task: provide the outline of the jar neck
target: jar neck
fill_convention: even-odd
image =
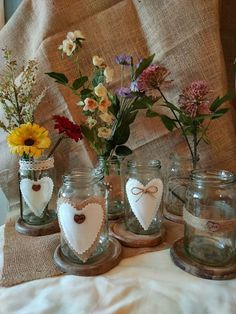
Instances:
[[[63,181],[63,184],[68,185],[72,185],[79,188],[81,187],[85,187],[97,184],[98,182],[102,180],[103,176],[102,172],[96,169],[90,168],[82,168],[84,169],[79,169],[75,170],[70,173],[65,175],[62,177]]]
[[[151,160],[143,161],[145,160],[140,161],[136,160],[129,160],[127,163],[127,168],[128,172],[148,172],[159,171],[161,168],[161,164],[159,160]]]
[[[228,171],[224,170],[217,170],[213,169],[213,170],[202,169],[200,170],[196,170],[192,171],[190,176],[192,183],[197,185],[212,186],[222,186],[226,185],[233,184],[236,182],[236,176],[232,173]]]
[[[198,166],[200,159],[198,155],[196,162],[195,160],[195,163],[191,157],[191,156],[184,155],[172,154],[171,154],[169,158],[170,158],[172,164],[176,165],[177,167],[184,168],[191,170],[199,168],[198,167]]]

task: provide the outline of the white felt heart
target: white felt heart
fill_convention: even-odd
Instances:
[[[130,178],[126,184],[126,191],[129,203],[132,210],[134,214],[143,228],[143,229],[147,231],[153,219],[156,215],[160,205],[162,197],[163,191],[163,184],[162,180],[157,178],[152,180],[145,186],[136,179]]]
[[[83,256],[84,253],[91,249],[98,240],[104,221],[105,214],[104,209],[101,204],[97,203],[88,203],[78,211],[75,207],[68,203],[60,203],[58,210],[58,217],[60,226],[67,242],[70,247],[83,261],[87,260],[90,254]]]
[[[35,215],[39,217],[42,216],[43,212],[45,208],[49,202],[52,196],[53,188],[54,185],[52,179],[48,177],[44,177],[36,181],[26,178],[22,179],[20,183],[20,189],[23,197],[29,208]]]

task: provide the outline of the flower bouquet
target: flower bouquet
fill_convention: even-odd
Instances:
[[[59,47],[59,50],[76,64],[78,71],[78,77],[70,82],[69,78],[63,73],[59,73],[53,72],[47,73],[50,77],[54,78],[56,82],[69,88],[79,99],[78,104],[86,120],[81,124],[81,131],[98,157],[99,161],[99,167],[103,168],[105,178],[105,182],[110,191],[109,213],[111,217],[115,218],[122,210],[122,204],[123,200],[120,177],[120,162],[126,156],[133,152],[126,144],[130,135],[130,126],[134,121],[139,111],[143,109],[148,111],[152,107],[154,100],[149,96],[144,93],[137,90],[137,81],[139,77],[143,72],[152,62],[154,55],[144,58],[135,65],[133,56],[123,55],[116,57],[116,62],[119,66],[121,75],[120,80],[120,87],[114,91],[108,88],[113,79],[114,70],[106,64],[105,60],[97,55],[92,58],[93,69],[90,76],[83,75],[79,63],[79,53],[85,39],[83,35],[80,31],[77,31],[68,33],[66,38]],[[129,81],[125,80],[128,73]]]
[[[12,57],[10,51],[4,49],[4,56],[6,63],[6,70],[0,84],[0,101],[4,114],[4,120],[0,121],[0,127],[8,133],[7,138],[7,142],[11,152],[20,156],[19,186],[20,194],[21,220],[24,224],[38,226],[48,224],[56,220],[56,215],[55,211],[49,208],[49,203],[52,197],[54,186],[53,174],[54,164],[53,154],[56,148],[64,138],[70,138],[76,141],[82,138],[81,132],[79,127],[64,117],[54,116],[55,128],[59,131],[60,135],[57,141],[48,154],[44,154],[51,144],[48,132],[45,128],[34,122],[34,112],[44,95],[45,91],[36,97],[33,97],[33,88],[36,83],[37,62],[30,59],[18,77],[16,77],[17,63]],[[17,231],[24,232],[21,225]]]
[[[199,158],[198,148],[202,140],[209,145],[208,131],[212,121],[221,117],[228,111],[228,108],[222,108],[223,103],[232,98],[232,94],[229,93],[212,101],[209,96],[210,89],[205,81],[194,81],[184,88],[179,96],[178,105],[171,103],[166,97],[163,92],[163,87],[167,87],[171,85],[171,80],[167,80],[167,76],[171,73],[166,68],[160,65],[151,65],[145,69],[140,77],[138,84],[138,88],[154,99],[158,96],[158,104],[168,109],[170,114],[166,115],[151,109],[146,113],[150,117],[154,117],[158,116],[169,131],[179,128],[184,138],[189,151],[190,158],[173,155],[171,156],[172,162],[171,169],[166,190],[166,197],[165,206],[167,211],[178,216],[182,215],[183,206],[185,202],[185,197],[186,187],[189,176],[191,170],[196,169]]]

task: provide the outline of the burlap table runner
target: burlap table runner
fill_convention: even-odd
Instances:
[[[51,235],[39,237],[32,237],[19,234],[15,230],[15,220],[11,219],[6,224],[4,232],[4,261],[2,275],[0,282],[1,286],[7,287],[36,279],[40,279],[60,275],[62,274],[56,267],[53,262],[53,255],[56,247],[60,241],[60,235],[59,233]],[[148,252],[163,250],[171,246],[172,243],[183,234],[183,226],[175,223],[165,221],[164,224],[166,228],[166,234],[165,241],[160,245],[155,247],[141,248],[131,248],[123,247],[122,257],[124,258],[133,256]]]

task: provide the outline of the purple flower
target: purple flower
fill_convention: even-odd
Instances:
[[[182,91],[182,94],[180,95],[178,103],[179,103],[181,109],[188,115],[192,118],[195,118],[196,116],[203,115],[211,114],[210,107],[209,109],[210,104],[209,100],[206,97],[209,92],[209,86],[208,88],[206,81],[202,81],[198,80],[200,81],[194,81]]]
[[[116,90],[116,94],[121,97],[130,98],[132,98],[133,97],[131,92],[130,88],[126,87],[122,87]]]
[[[116,56],[115,60],[117,64],[123,65],[127,65],[127,66],[131,64],[131,56],[129,55],[127,55],[123,54],[125,55],[120,55]]]

